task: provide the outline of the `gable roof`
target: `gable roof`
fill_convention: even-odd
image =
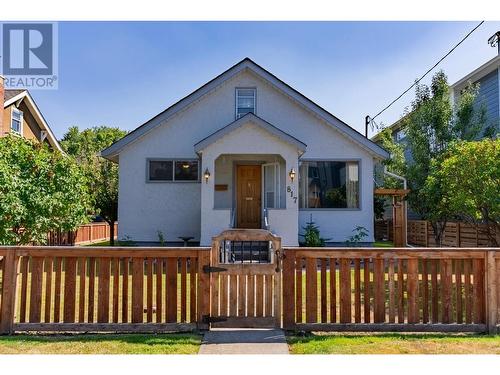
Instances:
[[[24,101],[34,118],[40,127],[40,129],[47,132],[47,139],[52,148],[61,152],[63,151],[60,145],[46,121],[37,106],[35,102],[31,96],[28,90],[6,89],[5,88],[4,95],[5,100],[4,104],[4,108],[21,101]]]
[[[222,138],[226,135],[243,126],[249,123],[254,124],[277,137],[283,141],[297,147],[303,153],[306,149],[307,145],[299,140],[252,113],[247,113],[247,114],[234,121],[218,130],[207,137],[198,142],[194,146],[195,152],[199,152],[211,144]]]
[[[106,149],[101,152],[101,156],[114,160],[124,147],[140,138],[162,124],[175,114],[184,109],[228,80],[243,71],[248,70],[255,74],[304,107],[311,111],[317,116],[375,156],[381,158],[389,158],[389,153],[378,145],[365,137],[357,131],[333,115],[275,76],[257,64],[249,58],[245,58],[201,87],[168,108],[119,140]]]
[[[451,89],[456,89],[466,85],[469,81],[474,82],[478,81],[480,79],[500,67],[500,55],[498,55],[488,61],[462,78],[450,86]]]
[[[24,89],[5,89],[4,92],[4,102],[7,101],[23,92],[27,90]]]

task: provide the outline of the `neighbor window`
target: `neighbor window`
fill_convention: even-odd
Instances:
[[[149,176],[149,181],[198,181],[199,176],[198,167],[198,160],[148,160]]]
[[[12,111],[11,125],[11,129],[12,131],[20,134],[22,131],[22,126],[23,112],[17,109],[13,108]]]
[[[400,129],[396,131],[394,136],[397,143],[398,142],[402,140],[406,137],[406,129]]]
[[[252,88],[237,88],[236,91],[236,117],[237,119],[249,113],[255,113],[256,97],[256,90]]]
[[[299,173],[299,207],[304,209],[325,208],[359,208],[359,171],[358,162],[354,161],[305,161],[300,164]]]

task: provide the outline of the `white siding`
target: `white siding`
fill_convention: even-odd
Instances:
[[[156,230],[162,230],[166,235],[168,241],[175,241],[177,236],[186,235],[194,235],[199,241],[201,216],[201,183],[145,183],[146,159],[155,157],[168,158],[196,158],[193,145],[217,130],[235,120],[235,87],[257,87],[256,115],[307,144],[307,150],[302,158],[335,159],[355,159],[361,161],[361,210],[318,211],[314,210],[300,211],[298,226],[302,227],[308,219],[310,211],[325,237],[331,237],[336,241],[343,241],[356,225],[364,225],[370,232],[370,241],[373,237],[373,159],[369,153],[265,82],[249,72],[244,72],[227,81],[216,90],[174,117],[164,124],[126,147],[120,154],[119,237],[128,236],[137,241],[157,241]],[[276,150],[262,148],[261,153],[277,154]],[[201,174],[205,169],[204,164],[201,168]],[[292,166],[286,164],[287,171]]]

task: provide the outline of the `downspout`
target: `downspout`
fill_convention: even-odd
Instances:
[[[384,174],[397,179],[403,181],[403,187],[406,191],[407,189],[407,179],[401,176],[396,174],[389,171],[388,172],[387,166],[384,166]],[[408,246],[407,237],[407,223],[408,219],[407,214],[407,203],[408,202],[404,201],[405,221],[405,246]]]

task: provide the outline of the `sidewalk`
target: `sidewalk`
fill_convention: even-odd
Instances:
[[[278,329],[223,329],[213,329],[205,333],[202,344],[198,354],[289,354],[288,348],[283,331]]]

